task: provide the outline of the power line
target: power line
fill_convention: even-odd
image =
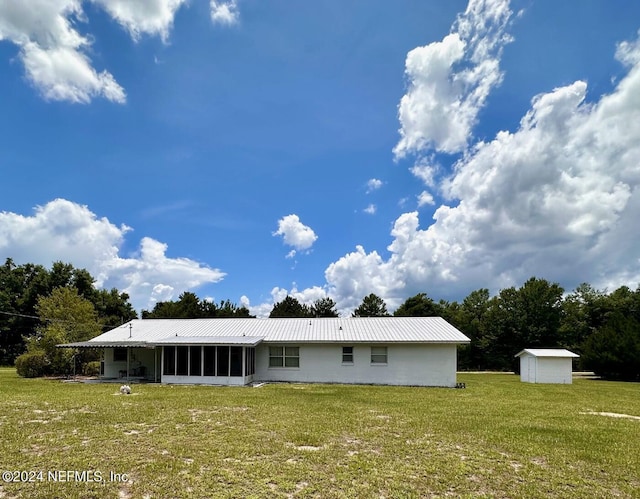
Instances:
[[[16,316],[26,318],[40,319],[40,317],[16,313],[1,311],[0,310],[0,314],[12,316]]]
[[[83,325],[76,322],[68,320],[51,318],[42,318],[38,316],[23,314],[12,312],[0,311],[0,314],[5,315],[26,318],[35,319],[43,321],[63,323],[70,324]],[[101,328],[104,329],[112,329],[119,326],[102,325]]]

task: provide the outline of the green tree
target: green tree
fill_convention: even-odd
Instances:
[[[564,298],[562,304],[562,312],[559,330],[559,334],[562,345],[566,348],[579,354],[581,353],[583,344],[590,335],[599,327],[603,325],[607,313],[605,303],[607,299],[606,294],[595,289],[587,283],[582,283],[575,290]],[[582,357],[577,362],[582,365]]]
[[[485,363],[483,368],[493,370],[511,370],[516,367],[513,357],[522,345],[521,322],[517,290],[513,287],[502,289],[498,295],[490,299],[488,303],[481,335],[477,342],[481,357]]]
[[[86,269],[76,269],[70,264],[55,262],[50,271],[40,265],[29,264],[16,265],[12,259],[7,258],[4,265],[0,266],[0,365],[13,363],[16,357],[26,349],[26,340],[38,332],[38,325],[36,307],[39,299],[50,295],[53,290],[59,288],[72,288],[78,290],[78,294],[94,304],[99,315],[107,325],[116,326],[125,321],[136,317],[135,312],[128,301],[129,297],[124,293],[120,293],[116,290],[97,290],[94,286],[94,279]]]
[[[287,295],[284,300],[275,303],[273,308],[269,316],[271,318],[281,318],[312,317],[312,313],[310,307],[301,303],[294,297]]]
[[[87,351],[79,353],[72,349],[60,349],[55,346],[59,344],[84,341],[96,336],[102,332],[102,325],[99,320],[93,304],[88,300],[80,296],[75,288],[67,288],[63,287],[54,289],[50,295],[39,299],[36,310],[42,324],[39,336],[31,337],[28,341],[28,353],[43,351],[54,374],[68,374],[73,372],[74,366],[73,361],[78,360],[80,364],[89,359]]]
[[[459,352],[459,369],[482,369],[487,363],[481,346],[483,337],[486,329],[486,317],[490,302],[490,295],[488,289],[485,288],[473,291],[465,298],[455,314],[450,314],[448,320],[470,338],[470,344],[461,346]]]
[[[519,289],[520,305],[520,315],[523,338],[523,347],[552,347],[561,346],[559,332],[562,314],[562,304],[564,289],[556,283],[550,283],[546,280],[532,277]]]
[[[101,321],[107,326],[116,327],[130,320],[137,318],[137,314],[130,303],[128,294],[119,292],[116,288],[109,290],[102,289],[95,292],[91,300]]]
[[[215,310],[215,317],[226,318],[255,318],[255,316],[251,315],[249,309],[244,306],[238,306],[234,303],[228,300],[224,300],[226,301],[221,301],[216,307],[215,302],[207,302],[212,311]]]
[[[363,298],[362,303],[352,312],[352,317],[385,317],[389,316],[386,304],[383,299],[372,293]]]
[[[228,300],[221,301],[219,305],[212,301],[204,300],[200,300],[193,292],[183,292],[176,301],[157,302],[152,312],[142,311],[142,319],[180,318],[188,319],[201,318],[243,317],[248,318],[254,317],[250,313],[246,307],[239,307]]]
[[[585,342],[582,355],[582,359],[584,367],[593,371],[598,375],[608,379],[633,381],[640,380],[640,322],[633,317],[627,316],[619,312],[615,312],[609,318],[605,324],[591,335]]]
[[[315,301],[311,308],[311,312],[312,316],[317,317],[340,317],[336,309],[336,302],[329,297],[325,297]]]
[[[49,293],[48,272],[43,266],[30,264],[17,266],[11,258],[7,258],[4,264],[0,268],[0,313],[0,355],[0,365],[12,364],[17,356],[25,350],[25,339],[34,334],[36,329],[37,321],[32,318],[35,314],[35,309],[39,296]]]
[[[418,293],[418,294],[405,300],[392,315],[400,317],[404,316],[421,317],[427,317],[442,316],[442,305],[436,303],[425,293]]]

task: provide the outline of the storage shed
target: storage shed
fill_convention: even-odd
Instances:
[[[565,349],[524,349],[515,356],[520,358],[520,374],[522,382],[537,383],[545,383],[568,384],[572,384],[572,359],[580,356]]]

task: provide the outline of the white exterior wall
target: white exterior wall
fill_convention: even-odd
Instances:
[[[520,360],[520,374],[522,382],[537,383],[572,384],[572,359],[561,357],[536,357],[526,353],[521,355]]]
[[[164,384],[199,384],[218,385],[241,386],[251,382],[253,377],[254,376],[240,376],[236,377],[226,376],[187,376],[167,375],[163,375],[161,382]]]
[[[536,382],[541,383],[547,383],[572,384],[572,358],[566,358],[541,357],[537,359],[537,377]]]
[[[343,344],[297,344],[289,343],[285,346],[299,346],[300,368],[269,368],[269,346],[282,346],[278,344],[260,344],[256,349],[256,371],[254,380],[261,381],[317,382],[340,383],[434,386],[454,387],[456,383],[457,349],[455,344],[399,344],[373,345],[387,347],[387,365],[371,364],[371,345],[347,343]],[[342,346],[353,346],[354,362],[350,364],[342,364]]]

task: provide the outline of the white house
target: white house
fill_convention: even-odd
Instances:
[[[452,387],[456,385],[457,345],[470,342],[467,337],[440,317],[387,317],[375,318],[197,319],[156,319],[134,320],[85,342],[58,345],[65,348],[95,348],[102,349],[101,378],[141,379],[165,383],[240,385],[260,381],[277,381],[439,386]]]
[[[545,383],[568,384],[572,384],[572,359],[580,356],[565,349],[524,349],[514,357],[520,357],[520,374],[522,382],[537,383]]]

